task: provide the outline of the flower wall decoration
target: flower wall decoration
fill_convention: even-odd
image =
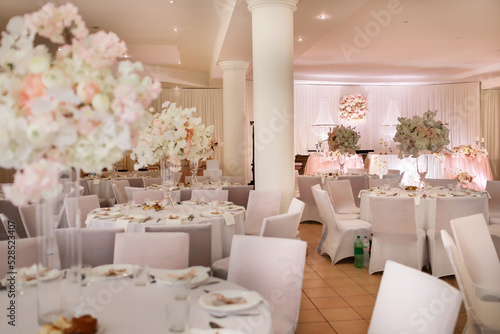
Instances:
[[[424,113],[423,117],[416,115],[411,118],[399,117],[398,120],[401,123],[396,126],[396,133],[394,138],[394,142],[399,143],[396,147],[400,150],[398,158],[409,157],[417,158],[422,152],[439,153],[450,143],[449,136],[449,128],[440,121],[434,119],[438,111],[428,111]]]
[[[88,173],[98,173],[104,168],[110,168],[123,157],[123,153],[133,147],[140,129],[148,123],[147,108],[158,95],[161,89],[160,84],[148,77],[141,78],[138,73],[143,69],[141,64],[118,60],[126,54],[126,45],[114,33],[100,31],[90,35],[75,5],[68,3],[58,7],[49,2],[36,12],[11,19],[2,35],[0,47],[0,121],[3,127],[0,139],[0,166],[4,168],[15,168],[19,170],[15,176],[14,185],[4,187],[6,197],[18,205],[38,201],[43,193],[54,191],[56,171],[63,165],[79,168]],[[34,43],[37,36],[45,38],[58,46],[56,53],[51,55],[48,45]]]
[[[359,133],[354,130],[356,129],[350,126],[346,127],[342,125],[338,125],[330,130],[328,134],[328,140],[329,148],[334,154],[341,155],[356,155],[356,150],[360,150],[360,146],[357,146],[360,137]]]
[[[351,95],[345,96],[340,100],[339,107],[340,119],[347,121],[359,121],[366,120],[367,116],[367,106],[366,99],[362,95],[358,94],[356,95]]]
[[[207,127],[201,123],[201,118],[192,117],[196,110],[195,108],[185,108],[177,107],[175,103],[166,102],[161,106],[164,108],[161,113],[154,114],[153,120],[149,126],[141,132],[138,144],[133,150],[130,158],[139,160],[135,167],[137,169],[158,163],[164,157],[168,158],[172,165],[180,166],[183,159],[194,161],[205,160],[211,156],[217,147],[221,145],[218,140],[214,136],[214,126],[212,125]]]

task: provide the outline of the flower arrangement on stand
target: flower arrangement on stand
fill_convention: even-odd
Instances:
[[[420,184],[425,185],[425,178],[427,171],[428,160],[426,154],[431,153],[438,153],[445,149],[445,146],[450,143],[449,136],[449,128],[440,121],[436,121],[434,118],[438,112],[430,110],[424,113],[423,117],[416,115],[411,118],[399,117],[398,119],[399,123],[396,127],[396,133],[393,141],[400,144],[396,145],[399,150],[399,158],[408,157],[416,158],[417,170],[420,177]],[[422,158],[418,157],[424,154]]]
[[[1,168],[18,168],[13,185],[4,187],[6,197],[18,205],[39,201],[43,193],[51,193],[55,191],[57,171],[61,165],[72,166],[89,173],[98,173],[104,168],[112,169],[113,164],[122,158],[125,151],[131,149],[141,127],[147,123],[146,109],[161,90],[160,84],[148,77],[142,78],[137,74],[142,70],[142,64],[119,60],[126,52],[126,45],[113,33],[100,31],[90,35],[75,6],[70,3],[57,7],[49,2],[37,12],[11,19],[2,35],[0,50],[0,120],[3,126],[3,133],[0,140]],[[35,45],[35,36],[42,36],[60,47],[52,55],[48,46],[43,44]],[[118,64],[116,73],[111,69]]]
[[[362,95],[359,94],[355,95],[351,95],[345,96],[340,100],[339,107],[339,112],[341,120],[350,121],[361,121],[366,120],[367,116],[367,108],[366,99]]]
[[[331,129],[328,135],[328,143],[330,151],[338,158],[340,168],[339,170],[340,174],[344,174],[344,169],[345,159],[348,157],[356,154],[356,150],[359,150],[360,148],[357,144],[359,140],[360,136],[358,132],[356,132],[354,128],[350,126],[346,127],[342,125],[338,125]]]
[[[456,173],[455,179],[457,179],[460,186],[460,187],[465,188],[463,189],[470,187],[473,182],[473,180],[474,176],[469,173],[465,171],[460,170],[458,173]]]
[[[57,268],[58,263],[51,263],[54,253],[52,246],[55,242],[55,232],[64,197],[79,193],[79,172],[98,173],[104,168],[112,169],[113,164],[122,159],[125,151],[131,149],[140,129],[147,124],[146,109],[162,90],[160,84],[147,77],[141,78],[142,64],[119,60],[126,54],[126,45],[114,33],[101,31],[90,34],[76,7],[69,2],[58,7],[52,3],[47,3],[39,11],[10,19],[2,36],[0,47],[0,121],[2,125],[2,134],[0,138],[0,167],[17,169],[13,185],[3,187],[7,199],[18,205],[36,202],[38,243],[37,275],[41,276],[44,268]],[[77,229],[68,242],[70,248],[65,256],[69,267],[65,274],[67,278],[65,284],[60,284],[59,277],[51,280],[37,280],[37,302],[38,320],[41,325],[52,322],[60,316],[73,317],[80,303],[81,253],[78,229],[80,222],[77,212],[73,218]],[[69,172],[74,172],[74,177],[67,178]],[[71,183],[68,192],[65,186]]]

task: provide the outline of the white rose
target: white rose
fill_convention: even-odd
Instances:
[[[108,110],[110,106],[110,102],[108,97],[104,94],[100,93],[101,94],[96,94],[92,99],[92,107],[97,110],[106,111]]]
[[[41,55],[36,55],[30,60],[29,65],[29,69],[31,73],[37,74],[42,72],[46,70],[50,67],[50,60],[48,55],[44,55],[40,54]]]
[[[57,68],[53,68],[44,72],[42,76],[42,81],[46,87],[50,88],[55,87],[65,88],[69,85],[67,85],[67,81],[65,75],[63,71]]]

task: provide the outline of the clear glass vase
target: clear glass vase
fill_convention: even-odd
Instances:
[[[416,158],[416,162],[417,172],[419,176],[419,183],[418,187],[420,188],[424,188],[426,187],[426,183],[425,179],[428,171],[428,154],[421,154]]]
[[[340,155],[338,158],[339,168],[339,175],[344,175],[345,173],[345,167],[346,157],[344,155]]]
[[[169,159],[165,157],[160,160],[160,166],[162,182],[162,186],[164,190],[163,208],[168,207],[175,208],[175,203],[172,197],[172,191],[175,185],[175,171],[176,169]]]
[[[55,322],[59,317],[64,316],[69,319],[79,315],[81,302],[81,237],[80,230],[81,226],[80,211],[78,203],[81,190],[79,179],[79,169],[64,168],[61,172],[57,191],[45,195],[36,205],[38,254],[37,273],[37,307],[38,321],[40,325]],[[56,230],[60,227],[68,227],[72,229],[63,229],[69,233],[59,234],[56,240]],[[64,246],[65,251],[59,253],[58,243]]]
[[[191,184],[192,186],[196,186],[200,184],[199,183],[197,177],[198,169],[199,165],[199,161],[197,160],[195,161],[190,161],[190,170],[192,175]]]

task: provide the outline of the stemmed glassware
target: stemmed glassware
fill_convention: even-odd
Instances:
[[[427,172],[428,172],[428,156],[427,154],[423,154],[416,158],[417,173],[419,174],[419,186],[420,188],[424,188],[426,184],[425,180]]]
[[[381,154],[382,152],[382,145],[384,141],[383,142],[383,138],[379,138],[380,152]]]
[[[387,152],[388,142],[386,141],[385,140],[384,145],[385,149],[384,150],[385,153],[383,154],[389,154]]]

